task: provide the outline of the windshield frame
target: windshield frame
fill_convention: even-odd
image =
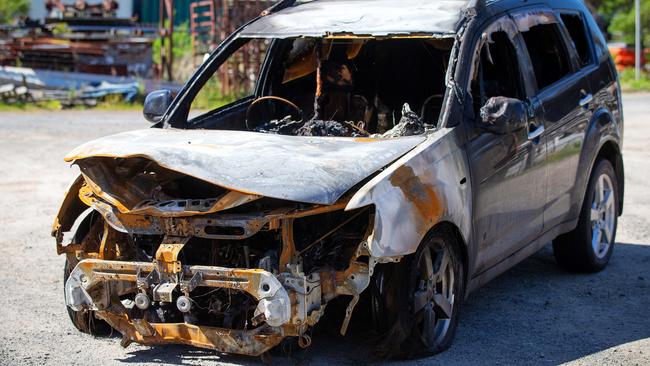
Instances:
[[[381,36],[353,35],[333,35],[322,37],[292,37],[272,38],[261,36],[250,37],[239,34],[248,25],[244,25],[231,35],[212,52],[208,58],[197,70],[176,97],[159,126],[165,128],[169,127],[187,129],[197,128],[197,123],[231,106],[241,105],[251,99],[259,98],[268,87],[266,77],[269,68],[274,59],[278,44],[280,40],[303,38],[330,39],[375,39],[379,40],[390,39],[454,39],[447,68],[445,73],[443,107],[436,123],[434,130],[444,126],[451,98],[453,81],[451,76],[456,66],[454,64],[459,45],[459,38],[446,33],[434,34],[418,34]],[[190,108],[195,98],[209,80],[232,55],[254,39],[272,39],[254,87],[252,95],[238,99],[231,103],[213,109],[191,119],[189,118]]]

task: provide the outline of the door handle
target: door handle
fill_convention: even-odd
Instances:
[[[533,130],[528,132],[528,140],[534,140],[539,138],[545,131],[544,125],[542,124],[541,124],[538,126]],[[534,127],[534,125],[529,126],[532,127]]]
[[[581,107],[589,104],[593,99],[593,95],[590,93],[588,94],[582,94],[582,96],[579,102],[579,106],[581,106]]]

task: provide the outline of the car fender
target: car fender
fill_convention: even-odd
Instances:
[[[620,151],[621,132],[619,126],[610,112],[604,108],[599,108],[594,113],[588,125],[585,135],[584,142],[580,157],[578,168],[578,172],[583,172],[578,177],[573,194],[573,203],[569,217],[574,218],[578,216],[581,209],[588,182],[599,152],[606,143],[611,142],[616,146],[620,157]],[[622,169],[622,162],[619,168]],[[621,198],[622,196],[622,187],[621,188]]]
[[[469,171],[466,157],[461,148],[455,128],[442,128],[429,135],[426,141],[388,167],[359,189],[347,204],[346,211],[374,204],[375,209],[374,230],[368,240],[369,253],[374,257],[398,257],[414,253],[425,235],[437,224],[443,222],[450,222],[458,228],[466,244],[471,232],[471,186],[469,182]]]
[[[66,192],[62,203],[58,211],[53,224],[51,234],[56,237],[58,232],[66,232],[70,230],[79,216],[89,207],[81,201],[79,197],[79,191],[85,182],[82,175],[78,175],[72,182]]]

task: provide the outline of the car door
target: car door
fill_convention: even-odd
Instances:
[[[473,226],[478,248],[476,267],[477,274],[489,269],[536,238],[542,231],[546,184],[545,153],[545,138],[542,133],[544,127],[538,121],[536,113],[540,109],[527,98],[532,90],[526,82],[529,66],[525,65],[520,50],[521,41],[511,17],[504,16],[488,26],[477,46],[469,88],[473,106],[473,116],[468,122],[468,149],[474,198],[473,213]],[[508,134],[500,135],[489,132],[482,128],[479,110],[489,98],[498,96],[515,98],[525,102],[529,110],[528,127]]]
[[[513,18],[519,29],[526,46],[527,54],[531,63],[537,88],[535,99],[540,104],[543,111],[542,117],[546,137],[548,178],[544,216],[544,227],[545,231],[569,219],[567,216],[572,206],[578,204],[572,198],[573,190],[576,180],[580,153],[585,135],[587,124],[591,115],[590,103],[592,99],[591,90],[586,74],[586,69],[580,67],[577,53],[568,33],[557,15],[552,10],[542,10],[533,13],[529,12],[514,13]]]

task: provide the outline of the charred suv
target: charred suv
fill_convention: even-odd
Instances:
[[[581,1],[398,1],[324,0],[320,1],[281,1],[231,35],[211,54],[175,99],[165,90],[148,95],[144,114],[154,127],[96,139],[75,149],[64,159],[77,165],[81,172],[68,191],[52,228],[59,254],[65,254],[65,300],[74,326],[93,335],[112,328],[123,335],[122,345],[180,343],[232,353],[261,355],[291,336],[304,348],[311,344],[311,330],[326,312],[340,312],[340,333],[345,334],[352,316],[366,315],[383,336],[379,349],[389,355],[432,354],[450,346],[463,299],[472,291],[552,241],[558,264],[570,270],[593,272],[602,269],[610,259],[623,200],[622,119],[618,81],[603,38],[589,12]],[[202,93],[212,93],[235,84],[238,100],[206,112],[194,108]]]

